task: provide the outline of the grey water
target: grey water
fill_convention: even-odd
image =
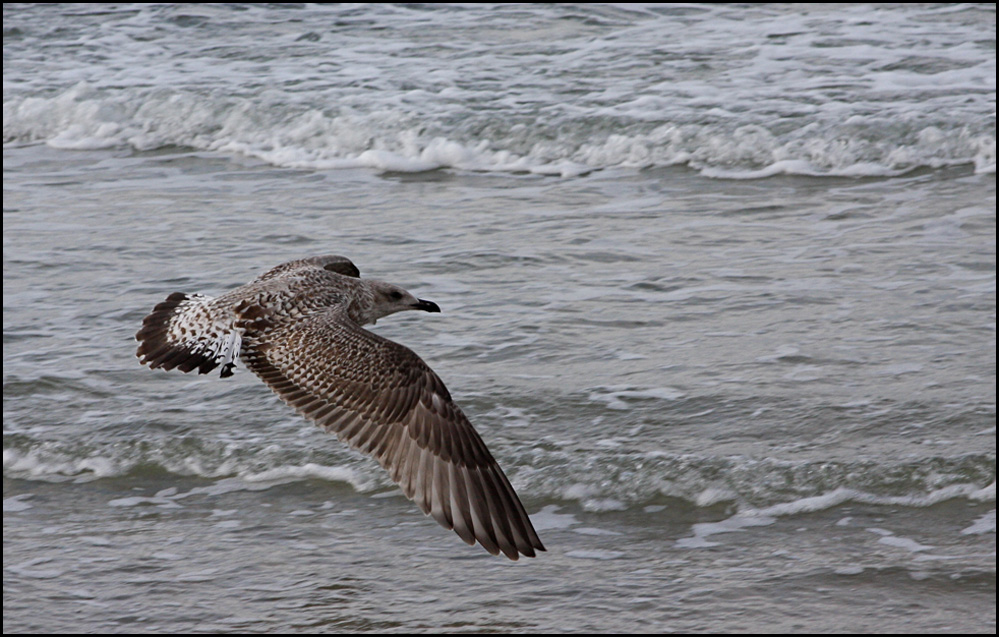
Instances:
[[[995,32],[994,5],[747,7],[704,5],[272,5],[4,5],[4,632],[691,632],[995,632]],[[228,379],[151,371],[137,364],[133,337],[147,311],[173,291],[221,293],[286,260],[328,252],[350,257],[365,275],[397,283],[442,306],[442,314],[388,317],[372,329],[413,349],[437,371],[506,470],[549,551],[514,563],[465,545],[409,503],[376,465],[296,416],[244,368]]]

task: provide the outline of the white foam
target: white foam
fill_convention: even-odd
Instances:
[[[775,518],[767,516],[751,514],[733,516],[722,521],[710,523],[699,523],[692,526],[693,537],[679,539],[675,545],[682,548],[703,548],[717,545],[718,544],[707,539],[713,535],[740,531],[746,528],[761,526],[767,526],[774,523]]]
[[[32,494],[24,494],[3,499],[3,513],[15,513],[27,510],[32,508],[32,505],[25,501],[33,497]]]
[[[450,169],[576,177],[595,170],[686,165],[711,178],[759,179],[782,175],[858,177],[892,177],[917,168],[972,164],[977,173],[995,173],[995,133],[981,132],[934,114],[929,124],[916,129],[891,122],[881,115],[816,114],[813,122],[793,131],[781,131],[778,120],[753,122],[752,108],[745,115],[747,121],[733,125],[728,116],[715,121],[702,117],[696,99],[684,107],[691,112],[663,121],[661,104],[668,99],[638,96],[616,110],[597,105],[567,114],[550,130],[515,125],[507,131],[500,111],[498,130],[483,134],[478,115],[461,118],[453,101],[432,94],[418,115],[400,107],[393,93],[368,93],[371,99],[386,101],[376,108],[324,108],[325,95],[315,94],[316,103],[300,102],[308,96],[279,94],[271,100],[239,97],[243,90],[205,95],[193,89],[135,86],[111,89],[80,81],[55,95],[22,95],[4,90],[4,134],[6,143],[43,142],[58,149],[83,150],[130,147],[140,151],[172,146],[251,157],[281,167],[316,170],[363,168],[391,172],[417,172]],[[615,129],[607,134],[593,127]],[[697,113],[698,122],[685,121]]]
[[[598,536],[618,536],[623,534],[621,533],[605,529],[590,527],[583,527],[574,529],[573,532],[583,535]]]
[[[961,530],[961,534],[968,535],[977,535],[996,532],[996,510],[994,509],[979,517],[971,526]]]
[[[312,478],[334,482],[344,482],[349,484],[357,491],[361,493],[376,489],[382,484],[380,480],[372,476],[347,467],[335,466],[327,466],[314,463],[306,463],[300,466],[293,465],[277,467],[259,472],[242,472],[239,479],[250,483],[273,484]]]
[[[620,551],[591,549],[586,550],[582,549],[564,552],[566,557],[579,559],[602,560],[612,560],[622,558],[626,553]]]
[[[728,518],[719,522],[696,524],[692,527],[693,537],[679,539],[677,545],[683,548],[701,548],[716,545],[707,539],[713,535],[739,531],[747,528],[772,524],[777,518],[826,510],[850,502],[855,502],[885,506],[928,507],[938,503],[960,497],[972,498],[986,490],[965,484],[946,487],[924,495],[890,496],[872,494],[852,489],[840,488],[819,496],[809,497],[757,509],[745,508]],[[893,537],[890,531],[870,529],[883,535],[883,543],[913,551],[930,549],[904,538]],[[846,524],[842,519],[837,525]],[[986,518],[984,525],[989,524]],[[994,529],[994,516],[992,522]]]
[[[164,508],[181,508],[181,505],[174,501],[173,497],[159,496],[148,497],[142,496],[129,496],[131,497],[111,499],[108,503],[109,506],[119,508],[128,508],[143,505],[152,505]]]
[[[698,507],[708,507],[723,502],[737,501],[738,497],[732,490],[724,488],[710,487],[698,494],[695,500]]]
[[[642,389],[623,385],[621,386],[606,386],[594,388],[589,395],[590,400],[605,403],[608,409],[623,410],[632,408],[634,403],[650,400],[675,401],[685,396],[683,392],[671,387],[646,388]]]
[[[580,523],[574,514],[564,514],[557,512],[563,508],[553,505],[547,505],[539,511],[531,515],[531,519],[536,530],[541,531],[552,529],[568,529]]]
[[[79,457],[68,451],[67,452],[42,446],[25,451],[14,449],[3,449],[3,470],[32,479],[58,481],[69,479],[84,481],[116,476],[122,473],[122,464],[118,459],[99,455]]]
[[[894,535],[890,531],[886,531],[878,529],[871,529],[872,532],[876,532],[882,536],[878,541],[879,543],[896,548],[902,549],[914,553],[916,553],[933,549],[934,547],[922,544],[910,538],[899,537]]]
[[[185,452],[180,455],[169,449],[160,449],[162,456],[137,454],[132,449],[108,449],[109,454],[120,451],[119,455],[80,457],[75,456],[76,449],[43,445],[24,452],[14,449],[4,449],[4,472],[19,478],[55,482],[65,481],[84,482],[126,475],[138,465],[154,462],[179,475],[191,475],[214,480],[211,484],[178,495],[175,489],[164,490],[152,496],[137,496],[113,500],[110,506],[125,507],[144,505],[175,507],[178,501],[192,494],[219,495],[233,491],[248,490],[265,490],[277,485],[309,479],[348,483],[358,493],[370,492],[384,486],[386,481],[376,468],[359,461],[358,468],[343,466],[331,466],[310,462],[292,464],[279,462],[283,455],[279,447],[272,445],[254,457],[242,459],[241,447],[229,443],[219,459],[211,449],[206,456]]]

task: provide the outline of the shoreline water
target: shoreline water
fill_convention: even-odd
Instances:
[[[542,632],[995,632],[995,324],[994,10],[971,5],[815,7],[399,6],[271,7],[125,5],[101,9],[34,6],[5,7],[4,263],[4,632]],[[292,413],[243,367],[230,379],[150,372],[137,364],[134,335],[148,309],[174,291],[219,294],[285,260],[329,252],[349,256],[366,276],[392,281],[442,306],[441,315],[390,317],[371,329],[414,350],[437,371],[509,475],[549,551],[512,564],[464,544],[405,500],[377,467]]]

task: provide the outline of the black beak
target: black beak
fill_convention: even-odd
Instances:
[[[436,303],[426,300],[418,299],[418,303],[412,306],[414,310],[415,309],[422,310],[429,312],[433,312],[440,313],[441,311],[439,307]]]

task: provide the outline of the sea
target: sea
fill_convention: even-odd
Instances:
[[[996,4],[3,4],[3,632],[9,633],[995,633],[996,622]],[[147,369],[136,360],[134,335],[153,306],[173,292],[222,294],[284,261],[320,254],[346,255],[366,276],[395,283],[441,306],[442,314],[406,313],[369,328],[414,350],[438,373],[506,471],[548,551],[515,562],[470,546],[420,512],[373,462],[301,419],[241,365],[229,379]]]

